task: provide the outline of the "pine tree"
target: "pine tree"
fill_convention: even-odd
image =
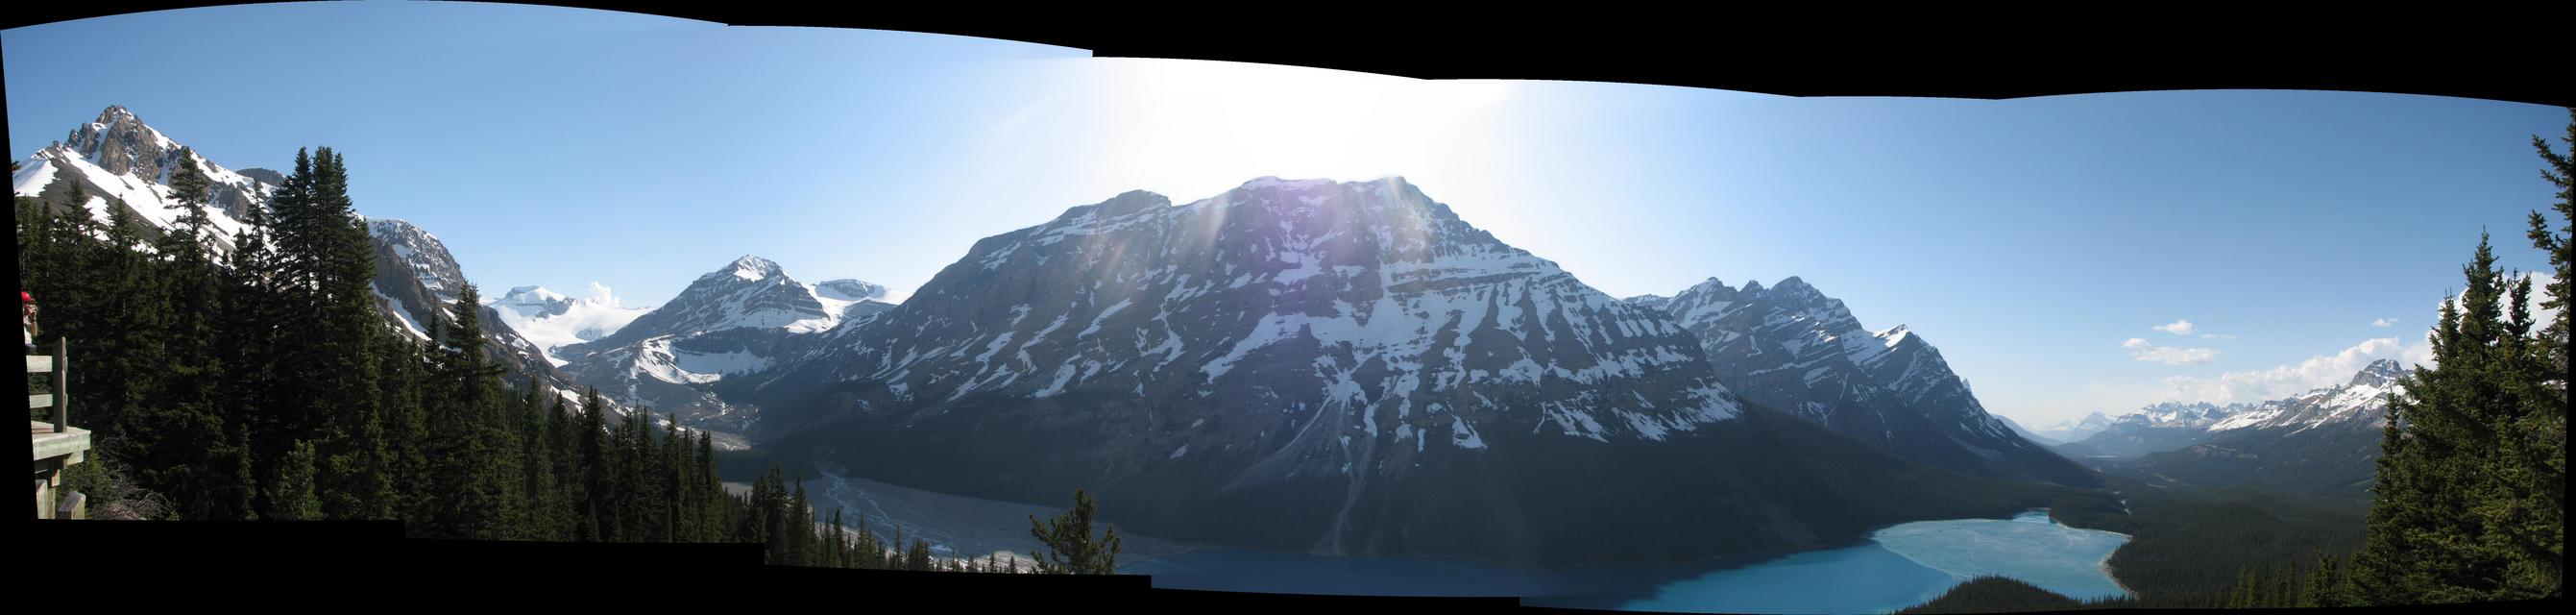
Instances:
[[[407,338],[391,333],[377,336],[372,343],[376,347],[381,374],[378,384],[378,407],[382,410],[387,458],[381,462],[394,487],[389,503],[397,518],[413,520],[429,519],[432,498],[442,495],[432,491],[427,450],[433,443],[423,397],[423,389],[430,377],[427,356],[421,347]]]
[[[729,528],[725,523],[730,500],[726,495],[713,450],[711,438],[705,431],[697,433],[696,476],[699,485],[698,490],[704,495],[705,517],[702,540],[710,542],[724,540]]]
[[[2367,543],[2356,568],[2371,603],[2384,605],[2483,600],[2497,598],[2491,572],[2507,563],[2487,543],[2484,514],[2497,496],[2495,445],[2510,432],[2501,428],[2513,419],[2511,355],[2523,346],[2512,334],[2513,325],[2502,312],[2514,285],[2494,268],[2495,256],[2484,237],[2466,269],[2467,288],[2443,305],[2432,342],[2436,366],[2422,366],[2400,382],[2405,391],[2390,398]]]
[[[285,308],[273,279],[274,255],[268,243],[269,220],[265,206],[246,207],[244,226],[233,238],[234,249],[228,256],[220,287],[216,348],[222,352],[218,359],[225,367],[217,389],[221,394],[220,403],[230,431],[223,458],[236,475],[230,512],[220,518],[246,519],[258,517],[257,460],[253,432],[278,427],[272,407],[276,394],[276,357],[282,356],[277,342]]]
[[[611,471],[609,434],[605,425],[605,404],[594,386],[585,393],[578,429],[579,443],[582,522],[579,526],[581,541],[612,541],[614,507],[610,500]]]
[[[809,565],[811,560],[813,528],[810,505],[804,486],[804,479],[800,473],[793,482],[792,496],[788,502],[787,513],[788,525],[785,563],[792,565]]]
[[[501,419],[504,404],[498,378],[504,369],[485,360],[478,293],[469,283],[460,290],[452,326],[447,326],[440,371],[447,393],[429,419],[433,442],[430,477],[442,499],[430,522],[431,535],[464,538],[499,539],[515,537],[521,480],[516,457],[515,434],[505,427],[516,424]]]
[[[2576,108],[2569,108],[2570,119],[2563,141],[2571,147],[2568,155],[2557,154],[2542,137],[2533,136],[2532,145],[2547,165],[2540,175],[2558,189],[2553,207],[2561,223],[2552,233],[2547,216],[2538,211],[2530,212],[2527,236],[2535,247],[2546,253],[2553,277],[2545,284],[2541,306],[2556,312],[2532,339],[2532,350],[2517,362],[2527,404],[2497,453],[2513,472],[2501,478],[2508,501],[2495,508],[2491,547],[2507,554],[2506,597],[2563,597],[2566,417],[2570,402],[2568,386],[2571,321],[2576,312],[2568,309],[2572,283],[2576,281],[2576,244],[2571,244],[2571,224],[2576,218],[2576,131]]]
[[[2533,289],[2528,279],[2497,272],[2492,251],[2485,236],[2464,272],[2468,286],[2444,305],[2432,341],[2436,366],[2419,368],[2390,400],[2367,543],[2348,572],[2363,601],[2386,605],[2552,597],[2563,596],[2563,527],[2566,390],[2568,241],[2565,230],[2550,232],[2546,217],[2534,211],[2528,236],[2549,255],[2554,272],[2544,304],[2560,310],[2550,323],[2537,323],[2527,305]],[[2549,166],[2541,175],[2560,188],[2556,208],[2563,217],[2576,216],[2576,197],[2571,197],[2569,161],[2535,136],[2534,145]],[[2569,143],[2576,146],[2576,110],[2570,110]]]
[[[312,520],[322,518],[321,504],[315,493],[316,488],[315,449],[309,442],[297,442],[292,445],[289,453],[281,464],[278,478],[272,482],[274,490],[270,493],[271,513],[268,518],[284,520]]]
[[[556,497],[559,493],[550,448],[552,441],[547,431],[549,424],[546,419],[545,390],[542,381],[532,381],[525,403],[517,414],[519,429],[522,434],[521,448],[524,464],[521,469],[524,482],[523,521],[523,538],[534,540],[555,540],[560,521],[557,517]]]
[[[905,552],[903,569],[914,571],[930,571],[934,569],[929,544],[923,539],[915,538]]]
[[[2314,566],[2311,570],[2297,606],[2302,607],[2334,607],[2349,606],[2341,598],[2341,581],[2337,568],[2338,560],[2331,555],[2320,553]]]
[[[672,414],[670,421],[662,425],[662,442],[654,451],[654,481],[658,481],[662,497],[656,505],[662,510],[662,543],[682,543],[690,538],[690,523],[696,515],[690,515],[690,492],[688,486],[688,438],[680,434],[680,414]]]
[[[1032,533],[1046,548],[1037,559],[1040,572],[1058,574],[1116,574],[1116,556],[1120,549],[1120,538],[1114,526],[1109,528],[1103,538],[1093,539],[1092,528],[1096,509],[1094,500],[1088,491],[1077,489],[1074,508],[1043,523],[1031,514]]]
[[[578,471],[581,438],[575,432],[575,422],[561,396],[553,399],[544,419],[543,435],[548,449],[548,457],[557,490],[552,499],[556,523],[552,540],[569,541],[580,540],[582,535],[580,527],[586,520],[582,506],[582,478]]]

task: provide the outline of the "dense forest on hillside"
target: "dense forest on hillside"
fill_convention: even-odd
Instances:
[[[926,542],[885,541],[876,532],[820,519],[777,466],[754,479],[748,493],[728,495],[710,438],[643,409],[611,420],[594,389],[581,396],[506,386],[484,352],[479,309],[444,310],[427,321],[428,341],[396,328],[379,314],[367,230],[353,211],[342,157],[328,147],[298,154],[293,172],[265,210],[256,206],[227,253],[211,242],[206,179],[191,165],[178,166],[170,183],[179,191],[178,225],[159,231],[136,219],[124,203],[108,199],[104,225],[82,209],[17,197],[18,264],[22,287],[39,301],[43,347],[69,343],[71,424],[93,432],[88,460],[65,469],[64,489],[90,494],[95,518],[206,520],[400,520],[413,537],[505,540],[640,542],[744,542],[764,544],[770,563],[861,568],[1009,570],[1001,561],[933,560]],[[480,305],[470,284],[461,290],[458,305]],[[95,203],[74,185],[72,203]]]

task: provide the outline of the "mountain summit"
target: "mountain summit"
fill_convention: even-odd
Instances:
[[[892,307],[882,286],[845,278],[811,288],[789,276],[779,263],[747,254],[698,277],[675,298],[650,311],[564,301],[561,315],[545,315],[559,302],[531,292],[520,304],[507,300],[495,305],[521,305],[522,318],[547,325],[531,327],[559,344],[549,350],[581,382],[596,387],[612,398],[678,415],[685,422],[726,431],[746,430],[758,412],[757,407],[719,396],[711,387],[725,380],[764,372],[780,357],[800,351],[813,335]]]
[[[1768,288],[1750,281],[1739,291],[1712,277],[1668,299],[1651,296],[1630,299],[1631,303],[1654,306],[1698,337],[1719,381],[1751,402],[1806,417],[1834,431],[1883,448],[1900,457],[1974,475],[2028,478],[2086,487],[2098,482],[2086,469],[2021,436],[1987,411],[1931,344],[1902,324],[1876,333],[1865,329],[1842,302],[1794,275]]]
[[[210,201],[207,213],[217,233],[209,238],[221,251],[229,251],[233,235],[242,229],[250,207],[263,206],[278,184],[220,166],[147,124],[123,106],[110,105],[92,122],[76,127],[63,139],[37,151],[11,179],[14,195],[37,198],[62,211],[83,208],[103,224],[108,218],[110,208],[120,201],[136,219],[149,226],[147,238],[177,223],[176,194],[168,185],[173,170],[192,164],[209,179]],[[75,185],[86,196],[83,203],[72,203],[70,196]],[[276,177],[273,172],[261,172],[266,177]]]
[[[755,433],[780,454],[908,486],[1008,500],[1050,501],[1078,486],[1099,492],[1103,515],[1140,532],[1182,540],[1331,553],[1464,555],[1534,563],[1687,559],[1857,535],[1875,523],[1925,517],[1920,489],[1979,489],[1959,476],[1903,461],[1793,417],[1745,408],[1718,380],[1697,339],[1661,312],[1608,297],[1547,260],[1499,241],[1400,178],[1360,182],[1263,178],[1185,206],[1144,191],[1070,208],[1051,221],[982,239],[901,305],[818,336],[819,345],[738,383],[765,409]]]

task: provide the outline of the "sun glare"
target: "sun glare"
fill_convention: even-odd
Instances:
[[[1112,135],[1097,161],[1112,183],[1172,190],[1174,198],[1198,198],[1260,176],[1356,181],[1394,175],[1417,178],[1441,172],[1441,162],[1488,145],[1478,123],[1488,120],[1489,110],[1509,99],[1512,85],[1504,81],[1435,81],[1321,69],[1203,61],[1128,59],[1097,59],[1092,77],[1094,101],[1114,114]]]

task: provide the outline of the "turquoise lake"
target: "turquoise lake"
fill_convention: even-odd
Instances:
[[[2102,564],[2128,537],[2121,534],[2067,527],[2050,521],[2045,510],[2033,510],[2010,519],[1969,519],[1914,522],[1882,528],[1865,540],[1788,554],[1731,557],[1681,564],[1598,566],[1557,569],[1517,568],[1477,561],[1436,558],[1338,557],[1230,548],[1205,548],[1124,565],[1121,572],[1153,575],[1155,587],[1245,592],[1405,596],[1520,596],[1527,605],[1651,611],[1851,614],[1888,612],[1928,601],[1967,579],[1984,575],[2008,576],[2078,599],[2127,595]]]

